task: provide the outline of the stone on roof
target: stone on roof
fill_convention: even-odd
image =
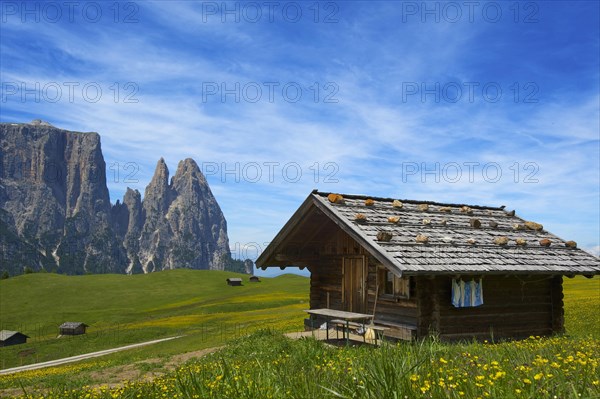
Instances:
[[[504,206],[498,207],[475,205],[440,203],[436,202],[337,194],[344,198],[344,202],[331,202],[329,193],[314,191],[309,198],[322,211],[372,252],[378,252],[378,259],[383,259],[401,273],[419,274],[424,273],[515,273],[582,274],[589,275],[600,274],[600,259],[578,248],[574,242],[566,241],[543,229],[540,223],[527,221],[517,216],[514,211],[505,211]],[[380,232],[385,231],[385,238]]]

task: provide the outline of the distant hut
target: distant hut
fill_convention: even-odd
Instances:
[[[242,279],[240,278],[229,278],[226,280],[228,285],[233,286],[241,286],[242,284]]]
[[[78,335],[85,334],[86,332],[86,328],[89,327],[87,324],[80,322],[65,322],[59,326],[59,331],[61,335]]]
[[[28,336],[20,332],[7,330],[0,330],[0,347],[22,344],[27,343]]]
[[[250,276],[249,279],[250,282],[261,282],[259,277],[257,276]]]

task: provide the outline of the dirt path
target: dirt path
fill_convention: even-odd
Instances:
[[[110,367],[91,372],[90,376],[93,381],[90,385],[91,388],[104,387],[115,388],[123,385],[125,381],[151,381],[175,369],[189,360],[199,358],[223,348],[223,346],[200,349],[196,351],[188,352],[172,356],[167,359],[153,358],[142,360],[134,363]],[[20,388],[9,388],[0,390],[0,398],[7,398],[22,395],[24,391]]]
[[[169,372],[174,370],[189,360],[199,358],[223,348],[223,346],[207,348],[191,352],[184,353],[172,356],[167,360],[155,358],[147,359],[130,364],[111,367],[94,372],[90,375],[97,383],[91,385],[92,387],[103,386],[108,386],[112,388],[123,385],[123,381],[151,381]]]
[[[149,345],[174,339],[180,338],[182,336],[175,336],[177,337],[172,337],[139,343],[116,348],[109,349],[85,354],[39,363],[23,366],[0,370],[0,375],[5,375],[28,370],[32,370],[65,364],[102,356],[113,353],[138,347]]]

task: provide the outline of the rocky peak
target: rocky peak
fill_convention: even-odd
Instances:
[[[179,162],[176,174],[196,173],[200,172],[200,170],[197,164],[194,160],[190,158],[187,158]]]
[[[128,186],[126,192],[124,196],[123,203],[131,211],[135,211],[132,213],[139,213],[141,217],[141,205],[142,201],[140,192],[130,188]]]
[[[179,162],[177,170],[171,182],[171,188],[176,195],[180,193],[185,194],[199,194],[203,196],[209,192],[208,184],[204,176],[200,170],[197,164],[193,159],[188,158]],[[209,197],[212,197],[212,193],[210,193]]]
[[[125,236],[135,234],[137,239],[144,223],[143,210],[141,196],[140,192],[137,190],[133,190],[128,187],[123,200],[123,205],[127,208],[128,216],[127,232]]]
[[[72,132],[56,128],[46,122],[35,120],[30,124],[0,123],[0,228],[3,233],[0,238],[0,253],[10,254],[11,265],[0,265],[11,274],[20,274],[24,266],[54,270],[65,274],[143,272],[184,267],[198,269],[223,269],[230,256],[226,222],[221,210],[196,162],[190,158],[179,162],[176,173],[169,184],[169,170],[163,157],[158,161],[152,179],[146,188],[143,200],[139,191],[128,188],[122,200],[111,206],[105,177],[106,165],[101,151],[100,136],[96,133]]]
[[[111,213],[112,217],[113,228],[120,238],[126,237],[128,233],[133,230],[137,230],[138,234],[143,224],[142,206],[141,195],[138,191],[127,187],[122,203],[118,198],[117,201],[112,207]]]
[[[169,170],[163,158],[160,158],[155,169],[154,175],[145,190],[144,201],[144,209],[147,215],[151,215],[164,216],[170,203],[170,189],[168,180],[169,178]]]
[[[189,158],[179,162],[176,172],[168,186],[160,186],[169,176],[162,171],[167,169],[164,160],[160,160],[154,177],[146,190],[146,196],[143,201],[146,218],[140,240],[140,262],[145,271],[154,270],[159,263],[164,268],[186,267],[191,268],[204,268],[223,269],[222,255],[230,256],[225,218],[196,162]],[[163,192],[168,201],[158,204],[157,192]],[[150,209],[166,209],[166,212],[152,215],[148,213]]]
[[[139,260],[140,244],[139,246],[140,237],[144,224],[144,218],[142,201],[140,192],[138,190],[134,190],[128,187],[124,196],[123,203],[127,210],[128,222],[125,234],[123,238],[123,244],[127,253],[127,257],[129,261],[127,268],[127,273],[139,273],[143,271]]]
[[[44,121],[40,119],[35,119],[31,121],[30,124],[36,126],[46,126],[53,127],[53,125],[46,121]]]
[[[126,234],[127,228],[129,221],[129,212],[126,205],[118,200],[112,207],[111,210],[111,217],[113,228],[115,232],[118,236],[122,238]]]

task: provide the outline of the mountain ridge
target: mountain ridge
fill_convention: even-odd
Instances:
[[[146,273],[158,270],[184,268],[213,270],[240,269],[237,261],[231,259],[226,220],[205,178],[195,161],[190,158],[180,161],[176,172],[169,182],[169,170],[163,158],[158,161],[154,175],[145,190],[143,200],[139,191],[128,188],[121,201],[111,204],[106,183],[106,166],[102,152],[100,134],[93,132],[75,132],[57,128],[46,122],[36,120],[31,123],[0,123],[0,216],[1,245],[3,254],[0,269],[12,274],[19,274],[27,267],[34,270],[56,271],[66,274],[105,273]],[[244,272],[252,273],[247,264]]]

